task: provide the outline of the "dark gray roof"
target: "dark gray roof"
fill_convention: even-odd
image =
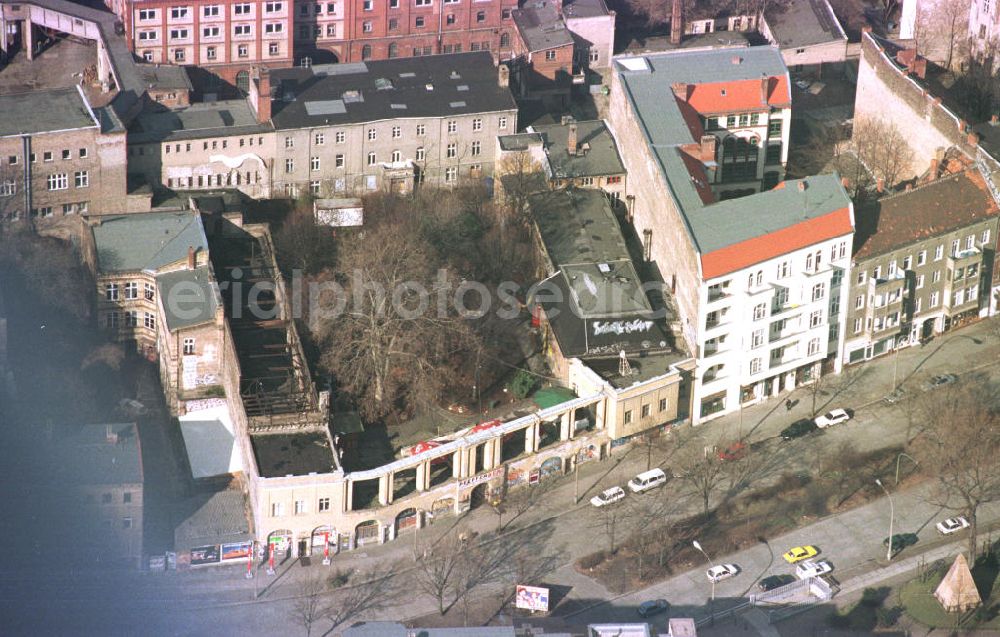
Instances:
[[[563,14],[567,19],[595,17],[608,15],[608,8],[603,0],[566,0],[563,4]]]
[[[218,296],[218,290],[211,278],[211,270],[207,265],[193,270],[183,269],[161,274],[156,277],[158,292],[163,303],[167,328],[172,331],[213,321],[221,300]]]
[[[531,53],[573,44],[573,38],[556,9],[554,4],[549,0],[529,0],[520,9],[513,11],[513,19],[522,39]]]
[[[208,137],[250,135],[272,130],[270,123],[258,124],[256,115],[246,100],[227,100],[207,103],[195,103],[187,107],[172,109],[153,103],[147,104],[129,127],[129,143],[188,140]]]
[[[519,134],[503,135],[498,137],[501,150],[506,151],[522,151],[526,150],[532,145],[536,144],[541,145],[543,141],[542,136],[538,133],[517,133]]]
[[[251,437],[259,472],[262,477],[283,477],[289,475],[307,475],[311,473],[329,473],[335,470],[334,460],[327,435],[317,432],[257,435]]]
[[[59,457],[58,465],[67,484],[111,485],[141,484],[144,478],[138,429],[134,423],[68,425],[55,429],[56,451]]]
[[[572,188],[562,190],[544,191],[531,195],[527,200],[547,251],[556,268],[571,264],[590,264],[630,259],[623,235],[605,194],[601,190]]]
[[[787,70],[778,48],[771,46],[738,49],[740,64],[732,63],[733,50],[678,51],[616,60],[616,70],[620,75],[624,90],[668,188],[683,216],[692,241],[700,252],[705,253],[777,230],[849,206],[850,200],[836,175],[813,176],[807,179],[807,190],[800,192],[795,181],[786,182],[788,187],[715,203],[700,163],[681,150],[682,145],[697,142],[689,122],[681,108],[690,106],[676,99],[670,86],[675,83],[699,84],[758,79],[764,76],[784,78],[783,86],[789,91],[790,83]]]
[[[789,3],[771,4],[765,14],[765,20],[779,46],[783,49],[802,47],[836,41],[847,42],[847,37],[827,0],[793,0]]]
[[[208,493],[200,492],[179,503],[176,517],[182,520],[175,529],[175,550],[185,550],[195,547],[218,544],[239,542],[253,539],[247,514],[248,509],[243,491],[237,487]]]
[[[671,42],[670,35],[645,37],[632,39],[626,46],[626,52],[631,55],[684,49],[749,47],[750,43],[747,35],[738,31],[718,31],[704,34],[686,34],[680,43],[676,45]]]
[[[163,90],[192,90],[192,84],[188,76],[186,68],[182,66],[151,64],[140,64],[138,68],[147,87]]]
[[[583,154],[570,155],[567,151],[569,125],[557,124],[531,127],[545,138],[545,149],[552,177],[556,179],[604,175],[617,175],[626,173],[613,136],[602,120],[576,122],[578,150]],[[590,147],[585,152],[582,150],[585,144]]]
[[[189,246],[201,251],[208,250],[208,244],[199,214],[188,212],[159,213],[141,213],[103,218],[100,224],[92,227],[97,252],[98,270],[105,273],[156,270],[164,266],[186,259]]]
[[[353,64],[321,65],[310,67],[271,70],[271,82],[276,94],[272,106],[272,121],[276,129],[286,129],[406,118],[437,117],[517,109],[509,89],[498,86],[498,74],[490,52],[469,53],[394,59]]]
[[[91,113],[80,89],[76,86],[50,90],[0,95],[0,137],[24,134],[31,134],[87,128],[99,128],[99,123]]]

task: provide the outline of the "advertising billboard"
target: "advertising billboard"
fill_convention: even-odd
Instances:
[[[546,612],[549,610],[549,589],[545,588],[521,585],[516,585],[515,606],[517,608],[533,611]]]
[[[193,566],[218,563],[220,560],[219,545],[210,545],[212,546],[195,547],[190,550],[190,564]]]
[[[223,560],[244,559],[250,556],[252,548],[252,541],[246,541],[248,542],[230,543],[222,544],[222,552],[221,559]]]

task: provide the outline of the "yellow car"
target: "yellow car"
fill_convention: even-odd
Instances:
[[[818,550],[813,546],[805,546],[795,547],[791,549],[782,556],[787,563],[793,564],[806,559],[812,558],[818,554]]]

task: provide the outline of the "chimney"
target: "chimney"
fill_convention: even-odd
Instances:
[[[107,424],[105,431],[105,439],[107,443],[112,444],[117,444],[118,440],[118,435],[113,429],[113,425]]]
[[[575,122],[568,125],[567,151],[569,155],[576,155],[578,151],[577,125]]]
[[[937,178],[939,170],[939,161],[936,157],[931,160],[929,171],[929,181],[933,181]]]
[[[927,59],[922,57],[918,57],[910,68],[913,73],[920,79],[925,79],[926,75]]]
[[[498,69],[498,85],[502,88],[508,88],[509,86],[510,69],[507,65],[500,63]]]
[[[913,184],[911,183],[907,183],[905,187],[905,191],[908,192],[910,192],[913,188]]]
[[[192,270],[196,268],[196,250],[193,246],[189,246],[188,250],[187,265],[188,269]]]
[[[688,89],[689,85],[686,83],[680,82],[676,82],[671,85],[672,92],[679,98],[687,102],[688,96]]]
[[[761,100],[761,105],[767,105],[768,103],[769,90],[770,82],[770,78],[765,76],[761,78],[760,90]]]
[[[807,188],[807,183],[804,181],[806,180],[802,180],[798,182],[797,187],[800,192],[804,192]]]
[[[878,177],[876,184],[876,189],[878,193],[883,193],[885,189],[885,179],[882,177]]]
[[[958,129],[961,132],[965,132],[967,128],[967,124],[965,120],[963,119],[959,119],[957,123]]]
[[[256,79],[251,81],[255,82],[257,122],[262,124],[268,122],[271,117],[271,87],[269,73],[269,69],[261,66],[258,70]]]
[[[979,142],[979,135],[974,132],[970,132],[967,137],[967,141],[969,145],[973,146],[977,146]]]
[[[671,44],[678,45],[681,43],[683,31],[683,18],[682,14],[683,0],[672,0],[671,23],[671,29],[670,36]]]
[[[850,184],[849,180],[846,176],[841,178],[841,183],[844,188],[849,188],[849,184]]]
[[[741,56],[739,55],[733,55],[731,58],[731,63],[734,65],[739,65],[741,64],[743,60]]]
[[[703,163],[707,163],[716,161],[717,138],[713,135],[702,135],[700,142],[700,159]]]
[[[1000,122],[1000,118],[997,114],[993,114],[991,117],[990,121],[990,125],[995,126],[997,126]]]
[[[866,25],[861,28],[861,32],[864,34],[865,33],[869,33],[869,35],[872,31],[872,27],[870,25]]]

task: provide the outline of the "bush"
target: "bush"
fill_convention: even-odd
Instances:
[[[537,377],[526,370],[519,370],[509,384],[508,388],[518,400],[526,398],[534,389],[538,383]]]
[[[851,623],[850,617],[834,611],[828,615],[827,620],[828,625],[833,628],[849,628]]]
[[[862,605],[875,608],[876,607],[880,607],[890,593],[890,589],[886,587],[873,588],[869,587],[863,590],[860,602]]]
[[[607,559],[607,553],[603,549],[594,553],[581,557],[578,561],[580,568],[588,570],[595,568]]]
[[[877,622],[879,627],[887,628],[896,625],[903,613],[903,606],[895,606],[890,608],[878,608],[876,611]]]

